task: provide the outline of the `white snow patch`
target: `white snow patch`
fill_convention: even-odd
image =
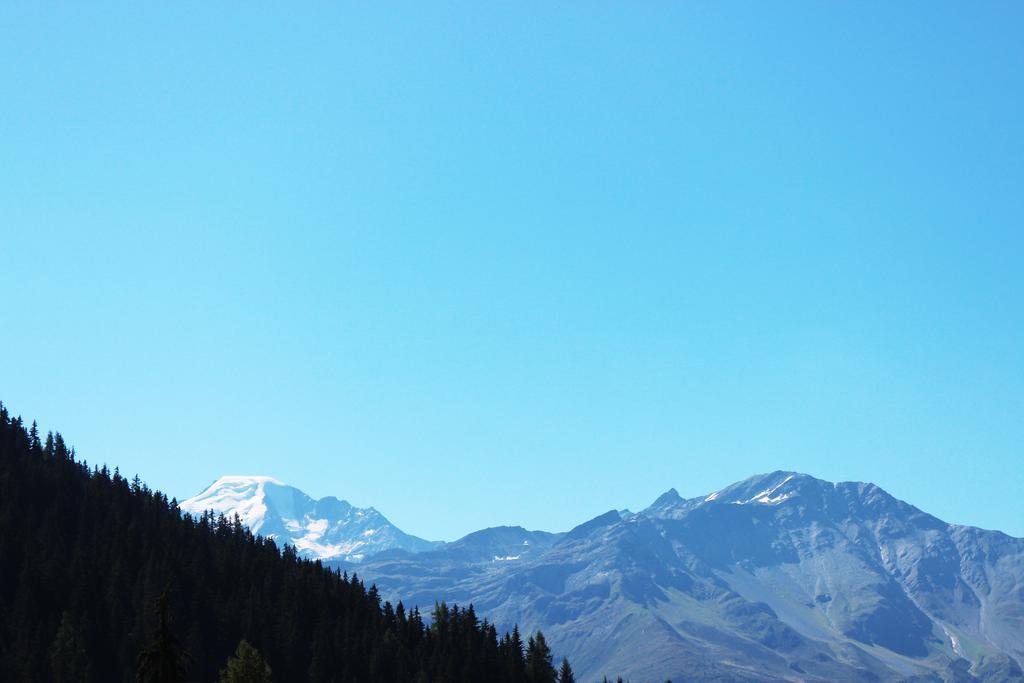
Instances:
[[[734,504],[744,504],[755,503],[772,505],[781,503],[797,495],[793,492],[774,495],[777,491],[794,478],[794,475],[789,475],[780,483],[757,494],[748,500],[742,501],[733,501]]]
[[[952,633],[943,625],[940,625],[946,635],[950,640],[953,651],[958,655],[962,657],[964,656],[960,643],[957,637]]]
[[[782,494],[778,496],[772,496],[769,494],[763,493],[751,500],[764,504],[778,504],[792,497],[794,494],[790,493]]]
[[[322,536],[327,530],[329,523],[327,519],[312,519],[307,516],[305,527],[309,536],[315,536],[318,538]]]

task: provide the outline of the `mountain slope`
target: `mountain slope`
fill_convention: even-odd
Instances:
[[[105,683],[158,680],[153,675],[136,677],[157,652],[163,667],[159,680],[213,681],[243,637],[260,651],[273,670],[273,680],[347,683],[429,681],[527,683],[527,661],[549,681],[556,675],[536,645],[530,661],[510,638],[502,638],[470,609],[440,608],[427,627],[417,611],[382,602],[377,591],[353,577],[342,576],[248,532],[243,526],[204,514],[197,518],[186,515],[164,495],[105,467],[92,469],[77,460],[58,433],[42,441],[0,404],[0,681]],[[183,664],[184,676],[167,674]],[[154,603],[164,605],[159,618]]]
[[[360,575],[378,583],[385,595],[400,592],[425,605],[441,598],[472,602],[500,625],[514,622],[544,630],[557,650],[583,663],[581,681],[621,672],[635,679],[727,680],[1000,681],[1024,679],[1024,541],[995,532],[947,524],[869,484],[825,482],[797,473],[780,472],[754,477],[707,496],[684,500],[672,489],[639,514],[606,513],[561,536],[532,554],[515,560],[463,563],[440,551],[415,555],[395,551],[361,566]]]
[[[398,549],[417,552],[434,548],[437,544],[404,533],[373,508],[356,508],[346,501],[331,496],[315,500],[300,490],[269,477],[261,476],[224,476],[214,482],[199,494],[180,503],[181,510],[198,516],[209,509],[230,519],[235,515],[253,532],[294,546],[301,557],[325,559],[341,559],[357,562],[372,554],[391,549]]]

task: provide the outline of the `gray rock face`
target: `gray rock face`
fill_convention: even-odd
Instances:
[[[996,532],[948,524],[896,499],[872,484],[824,482],[805,475],[780,472],[750,478],[704,498],[683,499],[672,489],[639,514],[610,511],[562,535],[508,527],[484,530],[426,553],[388,551],[357,566],[360,578],[377,583],[385,597],[429,607],[439,600],[472,604],[501,628],[542,629],[558,655],[568,655],[584,682],[620,675],[636,680],[722,681],[1024,681],[1024,541]]]

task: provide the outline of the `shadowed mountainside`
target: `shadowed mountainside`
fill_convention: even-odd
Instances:
[[[427,553],[385,552],[358,566],[361,576],[376,583],[385,595],[400,595],[422,606],[440,600],[471,602],[499,625],[515,623],[545,631],[556,650],[581,663],[580,680],[621,673],[636,679],[712,680],[993,681],[1024,680],[1024,541],[998,532],[948,524],[898,500],[873,484],[825,482],[799,473],[777,472],[751,478],[705,497],[684,500],[672,489],[639,514],[609,511],[561,536],[506,527],[481,531]]]

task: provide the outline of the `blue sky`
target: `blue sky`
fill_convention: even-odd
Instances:
[[[410,533],[446,540],[497,523],[560,531],[613,507],[642,508],[669,487],[697,496],[756,473],[788,468],[835,480],[868,480],[943,518],[1024,535],[1024,110],[1024,8],[1018,3],[486,3],[264,7],[5,3],[0,13],[0,264],[6,301],[0,327],[0,401],[64,434],[88,461],[107,461],[182,499],[222,474],[269,474],[308,491],[375,506]]]

